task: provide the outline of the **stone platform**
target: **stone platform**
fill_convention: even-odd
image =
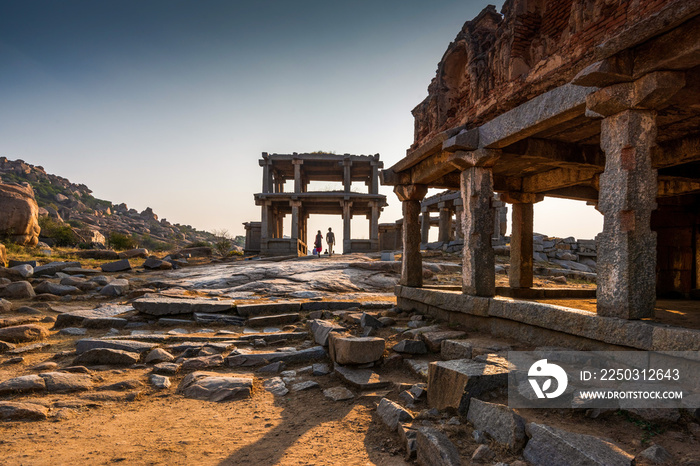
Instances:
[[[589,350],[610,350],[635,349],[653,351],[700,351],[700,330],[688,329],[639,320],[629,320],[612,317],[599,316],[591,312],[548,304],[518,300],[499,296],[491,298],[469,296],[457,291],[417,288],[398,285],[395,290],[398,307],[405,310],[413,309],[451,323],[457,323],[477,331],[488,332],[495,336],[512,338],[538,346],[564,346],[572,349]]]

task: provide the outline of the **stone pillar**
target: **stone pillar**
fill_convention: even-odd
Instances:
[[[261,205],[261,246],[266,247],[266,242],[270,235],[270,221],[271,221],[269,209],[269,201],[263,201]]]
[[[494,231],[494,210],[491,204],[493,193],[493,184],[491,168],[479,166],[472,166],[461,172],[460,180],[463,205],[462,227],[465,237],[463,251],[463,290],[465,294],[488,297],[495,295],[495,257],[491,242]]]
[[[303,191],[302,182],[302,178],[301,167],[304,160],[294,159],[292,161],[294,168],[294,193],[300,193]]]
[[[430,219],[430,212],[426,207],[421,209],[421,242],[426,245],[429,241]]]
[[[457,199],[454,201],[456,222],[455,223],[455,233],[456,239],[463,239],[462,222],[461,220],[463,215],[463,205],[461,199]]]
[[[290,237],[294,240],[298,240],[300,236],[299,237],[300,229],[300,222],[299,222],[301,202],[299,201],[291,201],[291,211],[292,209],[291,218],[291,228]]]
[[[439,232],[438,241],[442,242],[447,243],[451,240],[452,220],[452,210],[449,205],[445,202],[438,202],[439,214]]]
[[[380,211],[378,202],[371,203],[370,228],[369,236],[370,238],[371,248],[374,252],[379,250],[379,217]]]
[[[371,161],[371,171],[369,187],[369,193],[374,195],[378,194],[379,177],[378,173],[378,169],[379,161]]]
[[[402,255],[401,284],[405,286],[414,287],[422,287],[422,260],[420,251],[421,235],[421,227],[419,221],[421,206],[420,202],[424,197],[427,192],[427,185],[398,185],[393,189],[397,196],[402,202],[403,217],[402,236],[403,251]]]
[[[527,193],[508,193],[501,195],[501,200],[512,204],[512,228],[510,248],[510,259],[509,284],[511,288],[532,288],[533,282],[533,204],[544,199],[543,195]]]
[[[343,254],[347,254],[351,252],[351,236],[352,202],[348,201],[343,201],[343,222],[344,220],[343,229]]]
[[[606,155],[605,172],[600,176],[599,209],[604,215],[604,229],[597,237],[598,264],[597,310],[599,315],[632,319],[653,317],[656,295],[656,233],[651,231],[650,224],[651,212],[656,208],[657,174],[651,164],[652,149],[656,139],[656,129],[655,112],[647,110],[626,110],[603,119],[601,126],[601,146]]]
[[[272,192],[272,175],[269,160],[265,159],[261,163],[263,167],[263,178],[262,193],[268,193]]]
[[[351,168],[352,162],[349,157],[348,157],[343,160],[343,178],[344,192],[349,193],[351,190],[351,184],[352,180],[351,175]]]

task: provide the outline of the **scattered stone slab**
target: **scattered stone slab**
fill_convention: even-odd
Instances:
[[[52,262],[45,265],[34,267],[34,277],[45,276],[50,276],[62,271],[69,267],[81,267],[81,264],[78,262]]]
[[[247,318],[265,315],[268,314],[274,314],[299,313],[301,310],[301,303],[295,302],[278,302],[274,303],[268,303],[252,304],[238,305],[236,309],[239,315]]]
[[[43,316],[44,314],[39,310],[29,306],[24,306],[20,307],[13,312],[16,314],[29,315],[36,316]],[[11,308],[10,304],[10,309],[6,309],[8,313]]]
[[[283,362],[279,361],[272,363],[257,369],[258,372],[267,373],[279,373],[285,370],[286,366]]]
[[[118,329],[126,327],[128,323],[127,319],[116,317],[87,317],[82,321],[82,326],[86,328],[98,329],[99,328],[111,328]]]
[[[471,398],[500,387],[507,386],[508,369],[499,366],[462,359],[462,360],[441,361],[430,363],[428,378],[428,402],[430,406],[442,410],[449,408],[457,409],[461,415],[467,415]]]
[[[155,374],[151,374],[149,378],[151,385],[158,389],[165,389],[170,388],[171,384],[169,377]]]
[[[98,390],[109,391],[124,391],[137,389],[143,387],[144,385],[141,381],[133,379],[128,379],[130,380],[125,380],[114,383],[108,385],[104,385],[97,388]]]
[[[658,445],[653,445],[641,452],[635,457],[635,460],[638,464],[644,462],[659,465],[671,464],[673,460],[672,456],[667,450],[662,447]]]
[[[430,466],[461,466],[461,462],[459,452],[446,435],[434,428],[423,427],[418,430],[416,438],[417,461],[419,465]]]
[[[20,315],[18,316],[13,316],[2,318],[0,318],[0,328],[4,327],[15,326],[37,322],[42,321],[42,316],[38,315]]]
[[[125,392],[118,392],[102,391],[97,393],[90,392],[80,395],[80,398],[95,402],[115,402],[119,403],[126,402],[133,402],[141,397],[141,391]]]
[[[352,386],[361,390],[374,390],[389,387],[392,383],[391,381],[381,378],[378,374],[371,370],[367,369],[356,369],[335,365],[335,374],[344,382]]]
[[[126,351],[136,353],[142,353],[150,350],[156,347],[157,345],[153,343],[144,342],[125,339],[83,339],[76,342],[76,352],[80,354],[92,349],[112,349]]]
[[[0,404],[0,420],[6,421],[45,420],[48,414],[48,408],[44,406],[32,403],[19,402],[1,401]]]
[[[393,402],[386,398],[382,398],[377,408],[377,413],[387,427],[391,430],[396,430],[399,423],[408,422],[413,420],[413,415],[398,404]]]
[[[25,281],[17,281],[4,286],[0,286],[0,297],[11,299],[29,299],[34,298],[36,294],[33,288],[29,282]]]
[[[0,395],[20,393],[26,392],[41,391],[46,389],[46,384],[43,378],[38,375],[26,375],[12,378],[0,383]]]
[[[485,432],[499,443],[506,446],[514,451],[519,451],[524,445],[527,440],[525,432],[525,420],[511,409],[504,405],[485,402],[472,397],[468,412],[467,419],[477,430]]]
[[[67,267],[60,271],[69,275],[97,275],[103,272],[97,269],[93,269],[78,267]]]
[[[143,297],[132,302],[133,307],[140,312],[145,314],[157,316],[164,315],[172,315],[202,313],[219,313],[229,311],[234,308],[234,303],[230,302],[203,299],[199,299],[158,297]]]
[[[409,359],[404,359],[404,363],[412,372],[423,380],[428,382],[429,368],[429,361],[425,361]]]
[[[63,285],[55,283],[48,281],[44,281],[35,287],[35,293],[46,294],[44,293],[52,294],[58,296],[63,296],[68,295],[79,294],[83,292],[75,286]]]
[[[376,337],[358,337],[332,334],[329,339],[329,350],[331,359],[338,364],[364,364],[374,362],[380,360],[383,355],[385,347],[385,339]]]
[[[254,353],[231,355],[226,358],[226,365],[234,367],[241,366],[245,367],[252,366],[263,365],[279,361],[289,364],[294,363],[306,362],[327,357],[326,351],[320,346],[310,348],[292,352],[280,352]]]
[[[341,386],[338,386],[323,390],[323,395],[328,398],[334,401],[342,401],[351,399],[355,398],[352,392],[346,388]]]
[[[188,375],[183,379],[178,388],[178,392],[182,393],[185,397],[190,398],[211,401],[228,401],[249,398],[251,394],[253,382],[253,377],[228,376],[224,376],[220,374],[208,372],[195,372]]]
[[[177,374],[180,369],[180,364],[168,362],[164,362],[156,364],[153,368],[153,372],[161,374],[172,375]]]
[[[106,305],[93,309],[73,310],[66,312],[62,312],[56,316],[55,328],[60,328],[72,326],[83,326],[85,319],[100,319],[114,317],[135,310],[131,305]],[[54,307],[52,310],[59,311],[64,308]]]
[[[542,424],[530,423],[525,427],[530,438],[525,447],[523,454],[524,459],[536,466],[543,465],[563,464],[575,466],[584,465],[630,466],[633,460],[632,456],[613,444],[593,436],[570,432]]]
[[[452,340],[448,339],[442,341],[440,351],[441,358],[444,360],[465,359],[472,359],[473,346],[470,342],[463,340]]]
[[[221,366],[224,362],[224,358],[219,354],[209,356],[204,356],[186,359],[182,362],[181,366],[181,370],[186,371],[206,369],[213,368]]]
[[[165,326],[170,326],[189,325],[193,323],[193,322],[194,321],[185,319],[167,318],[161,318],[157,320],[158,325]],[[217,314],[212,314],[215,315]]]
[[[332,302],[326,301],[309,301],[301,304],[302,311],[326,311],[345,310],[353,308],[359,308],[362,304],[359,302],[346,302],[336,301]]]
[[[14,344],[3,341],[0,341],[0,353],[2,353],[13,350],[17,347]]]
[[[415,354],[427,354],[427,348],[424,342],[419,340],[403,340],[393,346],[392,350],[400,353]]]
[[[94,348],[82,352],[74,359],[73,364],[78,365],[130,365],[138,363],[140,359],[140,354],[138,353],[123,350],[108,348]]]
[[[441,352],[441,344],[443,340],[458,339],[464,337],[467,333],[460,331],[449,331],[445,331],[425,332],[421,334],[421,338],[426,344],[429,350],[433,352]]]
[[[26,325],[14,326],[9,327],[0,328],[0,341],[10,342],[11,343],[19,343],[28,342],[46,339],[49,335],[49,333],[47,329],[39,325],[31,324]]]
[[[161,348],[155,348],[147,355],[144,362],[147,364],[156,364],[164,362],[170,362],[174,360],[174,356],[167,351]]]
[[[14,270],[18,272],[21,276],[21,277],[25,279],[30,278],[33,276],[33,268],[31,265],[27,264],[21,264],[14,266],[10,267],[11,270]]]
[[[310,328],[315,340],[319,345],[328,346],[329,335],[333,332],[338,333],[346,332],[346,328],[330,321],[317,319],[310,322]]]
[[[11,302],[4,299],[0,298],[0,312],[4,313],[9,312],[12,310],[12,304]]]
[[[127,294],[130,288],[130,284],[128,280],[124,279],[115,279],[103,287],[100,291],[100,295],[107,296],[122,296]]]
[[[128,259],[123,259],[118,261],[102,264],[100,267],[103,272],[119,272],[124,271],[131,270],[131,265]]]
[[[34,343],[27,345],[21,346],[7,351],[7,354],[13,354],[13,355],[26,353],[29,352],[45,348],[52,345],[49,343]]]
[[[383,323],[375,317],[365,312],[362,314],[360,324],[362,328],[370,327],[375,329],[384,327]]]
[[[173,268],[173,264],[167,261],[161,260],[154,257],[149,257],[143,264],[143,268],[151,270],[169,270]]]
[[[52,393],[67,392],[83,391],[91,389],[93,385],[92,377],[88,374],[59,372],[50,372],[39,374],[39,376],[44,380],[47,390]]]
[[[298,383],[297,383],[291,386],[291,391],[296,392],[307,390],[313,388],[315,388],[321,386],[317,383],[319,382],[311,381],[306,381]]]
[[[87,330],[84,328],[71,327],[67,327],[60,330],[58,333],[62,335],[75,336],[81,336],[86,334]]]
[[[332,370],[328,364],[322,363],[317,363],[312,365],[311,370],[311,374],[314,376],[324,376],[329,374],[333,371]]]
[[[289,391],[281,377],[274,377],[263,382],[263,387],[269,392],[276,396],[283,396],[290,392]]]
[[[247,325],[251,327],[280,326],[290,324],[299,321],[299,313],[289,313],[287,314],[278,314],[270,316],[251,317],[247,319]]]
[[[194,313],[194,320],[199,323],[211,324],[212,323],[227,325],[241,326],[245,325],[246,319],[237,315],[224,314],[202,313]]]

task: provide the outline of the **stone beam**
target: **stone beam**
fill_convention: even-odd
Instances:
[[[680,27],[674,29],[664,35],[639,46],[635,50],[633,76],[637,78],[656,70],[679,70],[690,69],[700,65],[700,17],[696,17]],[[686,2],[690,5],[697,2]]]
[[[585,113],[586,96],[594,92],[596,88],[576,86],[572,84],[566,84],[538,96],[505,113],[498,116],[482,125],[479,129],[479,146],[487,148],[502,148],[556,125],[570,120]]]
[[[633,70],[633,58],[631,53],[627,51],[618,54],[592,64],[582,70],[576,76],[572,81],[574,85],[593,87],[604,87],[622,82],[628,82],[633,80],[632,76]]]
[[[687,178],[658,176],[658,188],[657,197],[669,197],[682,195],[700,192],[700,180]]]
[[[464,151],[472,151],[479,148],[479,128],[472,128],[474,129],[460,131],[459,133],[444,141],[442,145],[442,150],[445,151],[454,152],[459,150]]]
[[[578,185],[580,186],[575,186],[553,190],[544,193],[547,197],[551,197],[583,201],[592,202],[597,204],[599,195],[599,191],[590,186],[586,186]]]
[[[399,173],[409,168],[436,153],[442,150],[442,145],[445,140],[458,133],[465,127],[463,126],[452,128],[438,134],[422,145],[412,151],[408,151],[406,157],[401,160],[391,167],[395,173]]]
[[[660,71],[645,75],[633,82],[617,84],[603,88],[589,95],[586,100],[586,114],[592,117],[611,116],[629,109],[656,109],[661,108],[681,89],[685,86],[685,74],[681,72],[667,71]]]
[[[448,161],[453,155],[452,153],[443,151],[429,158],[422,161],[410,169],[411,184],[430,184],[430,182],[443,176],[455,170],[455,168]]]
[[[478,149],[473,151],[457,151],[449,155],[448,164],[457,170],[462,171],[472,167],[493,167],[493,166],[501,155],[501,151],[493,149]]]
[[[598,146],[590,145],[583,145],[551,140],[535,138],[528,138],[517,142],[502,149],[503,156],[515,156],[522,160],[544,163],[555,163],[562,166],[567,165],[598,166],[604,168],[605,160],[604,154]]]
[[[688,137],[668,142],[657,147],[652,156],[652,161],[653,167],[658,169],[700,160],[700,136],[693,135]]]
[[[390,186],[403,185],[410,184],[410,173],[396,173],[390,168],[379,172],[380,178],[380,183],[384,186]]]
[[[596,169],[559,168],[551,170],[522,178],[522,191],[529,193],[537,193],[578,185],[589,182],[602,170]]]

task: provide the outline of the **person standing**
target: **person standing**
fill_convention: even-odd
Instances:
[[[318,230],[315,239],[314,245],[316,252],[317,255],[320,255],[322,250],[322,246],[323,238],[322,234],[320,230]]]
[[[326,236],[326,241],[328,244],[328,249],[329,255],[333,255],[333,247],[335,243],[335,238],[334,233],[333,233],[331,228],[329,226],[328,231],[328,232]]]

